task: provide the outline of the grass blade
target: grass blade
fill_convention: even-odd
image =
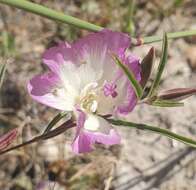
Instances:
[[[136,94],[136,95],[138,98],[139,100],[142,96],[142,93],[143,91],[141,86],[137,80],[135,78],[134,74],[130,71],[126,65],[122,63],[116,55],[112,55],[114,59],[114,62],[121,68],[128,78]]]
[[[67,116],[68,114],[68,112],[62,112],[58,114],[50,121],[50,122],[47,126],[43,133],[44,134],[45,134],[50,131],[53,127],[54,126],[63,118]]]
[[[150,97],[154,96],[157,92],[157,88],[158,89],[161,77],[166,64],[168,55],[168,42],[167,35],[165,32],[163,39],[162,50],[162,54],[158,68],[157,74],[156,75],[155,80],[154,80],[152,85],[148,96]]]
[[[179,107],[184,106],[184,103],[183,102],[173,101],[175,100],[171,101],[173,100],[162,100],[158,99],[154,101],[149,105],[160,107]]]
[[[121,120],[107,119],[111,124],[115,125],[128,127],[135,128],[140,130],[144,130],[153,132],[167,137],[171,139],[173,139],[183,143],[192,147],[196,148],[196,140],[191,139],[177,134],[170,131],[169,130],[156,127],[144,124],[140,124],[131,122],[123,121]]]
[[[0,89],[1,87],[4,79],[6,68],[6,64],[0,64]]]

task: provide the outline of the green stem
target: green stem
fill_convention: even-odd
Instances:
[[[6,4],[10,6],[19,8],[32,13],[48,18],[52,20],[60,21],[61,22],[72,25],[79,28],[88,30],[96,32],[101,30],[104,28],[88,22],[87,22],[71,16],[63,14],[63,13],[56,11],[41,5],[24,0],[0,0],[0,3]],[[150,43],[162,41],[162,37],[160,36],[150,36],[148,37],[132,38],[132,45],[137,46]],[[183,37],[192,36],[196,35],[196,30],[186,30],[188,31],[183,31],[171,33],[168,33],[168,39],[173,39]]]
[[[196,30],[187,30],[185,31],[181,31],[177,32],[167,33],[168,40],[169,39],[174,39],[183,37],[194,36],[196,35]],[[148,36],[150,37],[146,37],[140,38],[142,42],[142,44],[146,44],[155,42],[159,42],[163,40],[163,37],[161,36]]]
[[[10,6],[16,7],[20,9],[22,9],[29,12],[34,13],[47,18],[58,21],[78,27],[82,29],[84,29],[92,31],[98,31],[104,28],[101,27],[87,22],[62,13],[51,9],[41,5],[24,0],[0,0],[0,3],[6,4]]]
[[[195,148],[196,148],[196,141],[192,139],[190,139],[186,137],[176,134],[168,130],[152,126],[144,124],[134,123],[120,120],[108,119],[107,120],[114,125],[132,127],[132,128],[136,128],[141,130],[145,130],[157,133],[164,136],[168,137],[168,138],[176,140],[186,144]]]

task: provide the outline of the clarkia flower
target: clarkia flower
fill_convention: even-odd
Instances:
[[[125,115],[131,112],[136,105],[137,99],[134,91],[127,77],[119,67],[115,63],[112,55],[115,54],[134,74],[137,80],[140,81],[140,64],[139,59],[131,54],[126,55],[125,52],[130,45],[131,41],[128,35],[122,33],[105,30],[97,33],[93,33],[71,44],[62,42],[57,46],[51,48],[44,53],[43,58],[43,62],[49,67],[50,71],[45,74],[37,76],[30,80],[28,86],[28,90],[33,99],[41,103],[54,108],[65,111],[72,111],[76,119],[76,134],[72,144],[72,148],[75,153],[90,152],[93,148],[93,143],[101,143],[107,145],[120,144],[120,137],[116,130],[112,128],[111,124],[106,121],[101,115],[111,114],[112,116]]]

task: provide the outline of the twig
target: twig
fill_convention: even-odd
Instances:
[[[2,155],[11,151],[28,145],[36,142],[46,140],[53,137],[61,134],[67,130],[75,126],[75,123],[71,122],[71,124],[69,120],[69,122],[67,125],[67,122],[61,125],[53,130],[50,131],[46,133],[36,137],[28,141],[15,146],[0,152],[0,155]]]

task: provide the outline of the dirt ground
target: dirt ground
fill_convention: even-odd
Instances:
[[[196,151],[178,142],[147,132],[118,127],[118,130],[122,137],[122,144],[108,148],[98,145],[95,151],[88,154],[77,156],[71,153],[70,146],[72,135],[71,131],[52,139],[22,148],[0,157],[0,190],[65,190],[154,190],[196,190]],[[41,57],[45,49],[63,40],[72,41],[87,34],[88,32],[63,24],[54,22],[20,10],[0,5],[0,60],[9,62],[8,69],[0,94],[0,135],[17,126],[20,133],[15,144],[23,142],[41,133],[57,111],[33,101],[27,93],[26,83],[35,75],[46,71],[46,67],[42,64]],[[36,0],[36,2],[99,25],[116,30],[143,36],[154,35],[161,35],[164,31],[171,32],[196,28],[196,0],[172,1],[154,0],[150,1],[144,0],[135,1],[135,8],[131,17],[129,6],[132,1],[128,0],[102,0],[98,1],[92,0],[58,0],[52,1]],[[185,106],[178,108],[160,108],[143,105],[138,105],[135,109],[126,119],[131,121],[150,124],[168,129],[172,131],[196,139],[196,97],[194,96],[185,101]],[[196,87],[196,37],[169,41],[169,59],[161,83],[160,90],[181,87]],[[130,49],[136,54],[143,57],[153,45],[156,50],[156,58],[155,65],[157,65],[160,57],[161,49],[160,42]]]

